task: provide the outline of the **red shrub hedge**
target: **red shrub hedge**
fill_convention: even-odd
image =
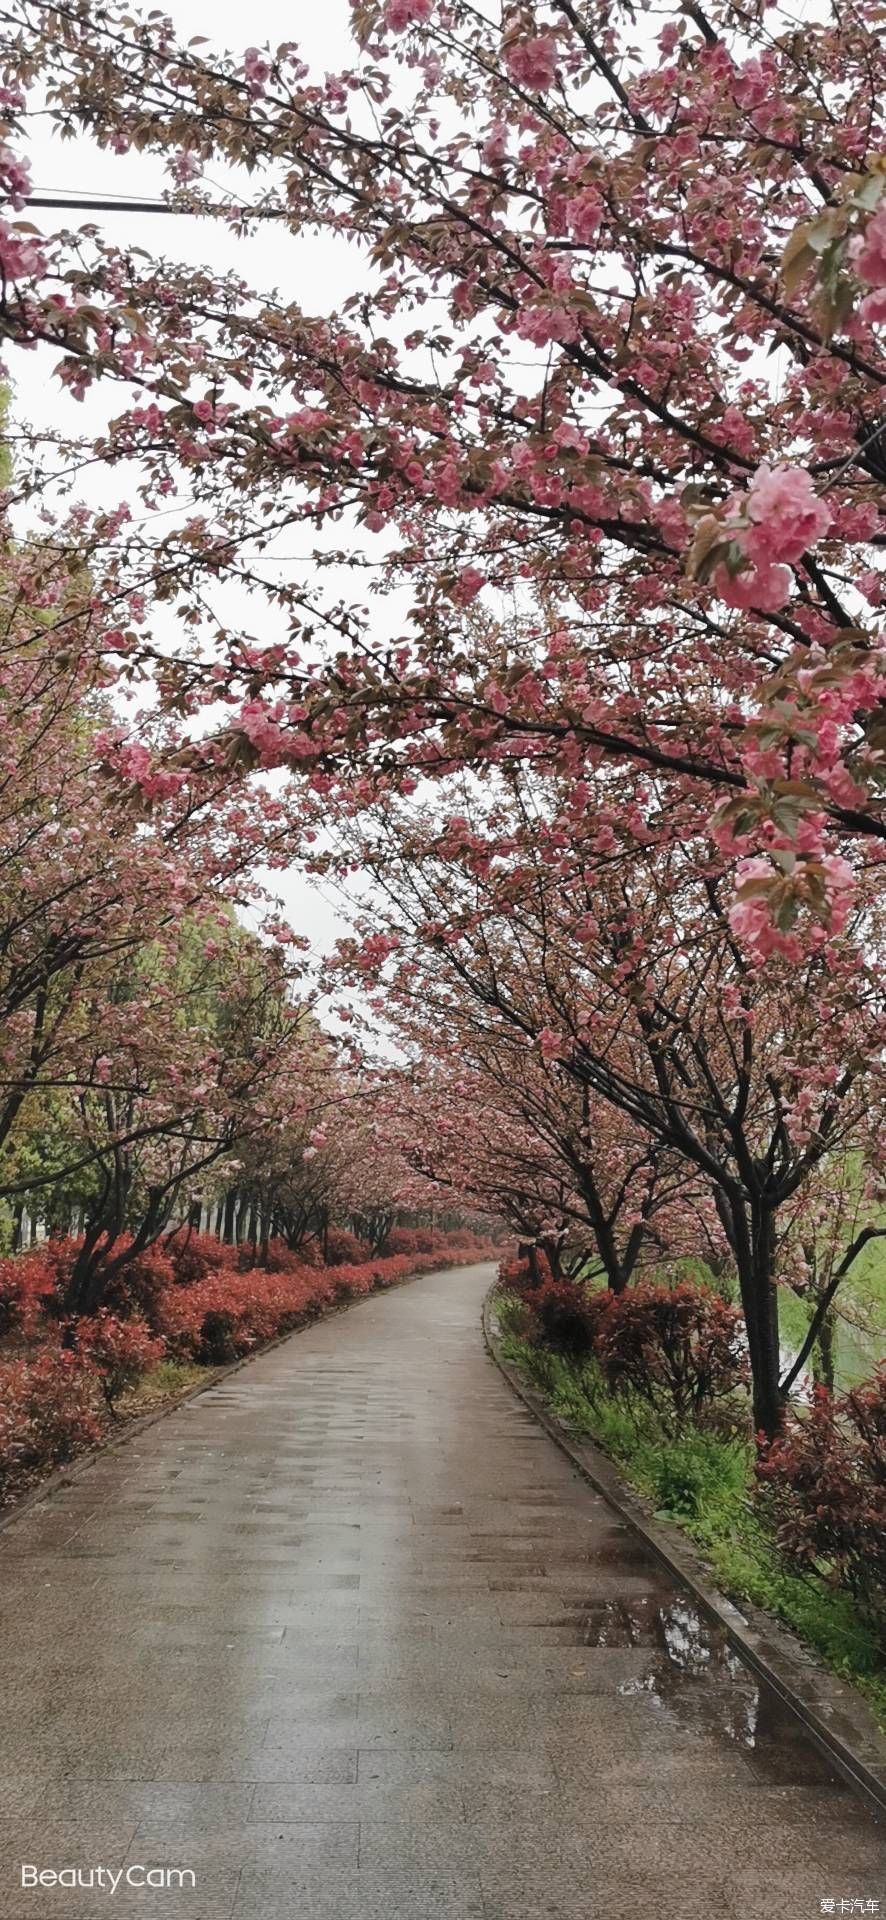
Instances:
[[[175,1281],[175,1269],[165,1244],[157,1242],[127,1259],[123,1265],[114,1270],[117,1259],[125,1249],[125,1241],[121,1239],[113,1246],[111,1262],[112,1273],[103,1296],[103,1305],[113,1312],[125,1318],[134,1316],[146,1320],[153,1331],[158,1329],[159,1299]]]
[[[796,1565],[845,1583],[886,1642],[886,1370],[883,1366],[872,1381],[836,1398],[818,1386],[809,1413],[790,1416],[785,1432],[759,1460],[756,1468],[764,1508],[776,1525],[779,1546]]]
[[[132,1241],[128,1235],[120,1235],[113,1244],[107,1262],[99,1261],[99,1270],[104,1264],[108,1272],[103,1284],[102,1305],[122,1317],[139,1316],[153,1325],[159,1294],[174,1282],[175,1271],[166,1242],[156,1242],[135,1254],[131,1254]],[[82,1236],[46,1241],[40,1249],[21,1257],[24,1261],[37,1258],[45,1267],[50,1283],[43,1302],[57,1313],[66,1291],[77,1256],[83,1244]]]
[[[239,1249],[221,1242],[209,1233],[200,1233],[192,1230],[172,1233],[164,1244],[163,1251],[171,1263],[175,1282],[180,1285],[190,1285],[207,1277],[209,1273],[221,1267],[233,1266]]]
[[[538,1328],[540,1337],[549,1345],[577,1360],[587,1358],[595,1351],[602,1318],[609,1310],[610,1296],[604,1290],[590,1291],[576,1283],[548,1281],[522,1297]]]
[[[244,1273],[222,1269],[189,1287],[171,1289],[162,1296],[158,1323],[169,1350],[176,1355],[203,1364],[222,1364],[243,1355],[331,1303],[336,1285],[326,1270],[303,1269],[291,1274],[270,1273],[264,1269],[250,1269]]]
[[[269,1242],[261,1263],[268,1272],[277,1273],[293,1273],[301,1269],[306,1265],[314,1265],[318,1263],[306,1259],[302,1249],[291,1250],[283,1239],[275,1238]]]
[[[611,1393],[631,1389],[659,1411],[683,1421],[748,1381],[748,1368],[741,1313],[715,1293],[687,1282],[673,1287],[639,1282],[620,1294],[583,1288],[579,1283],[553,1281],[543,1252],[536,1255],[543,1282],[536,1284],[526,1259],[519,1257],[501,1262],[499,1284],[523,1305],[525,1334],[577,1359],[594,1356]]]
[[[27,1338],[34,1335],[48,1303],[56,1297],[58,1282],[58,1261],[48,1244],[25,1253],[0,1260],[0,1337],[13,1333],[23,1333]]]
[[[467,1254],[476,1254],[479,1258],[482,1250],[484,1254],[488,1251],[486,1242],[482,1241],[472,1229],[464,1227],[440,1232],[440,1244],[452,1252],[461,1251]]]
[[[316,1268],[324,1265],[322,1242],[313,1236],[302,1241],[294,1253],[290,1253],[290,1249],[286,1250],[290,1257],[303,1265]]]
[[[543,1250],[535,1249],[535,1273],[525,1255],[515,1255],[502,1261],[499,1268],[499,1284],[503,1290],[518,1297],[536,1293],[540,1285],[551,1283],[553,1278],[547,1257]]]
[[[171,1352],[204,1364],[219,1364],[244,1354],[268,1340],[327,1310],[335,1301],[364,1295],[435,1262],[436,1256],[409,1259],[404,1257],[323,1268],[300,1265],[282,1273],[254,1267],[245,1272],[219,1271],[187,1288],[170,1288],[161,1298],[159,1324]]]
[[[337,1300],[359,1297],[439,1263],[439,1255],[405,1256],[323,1268],[300,1266],[281,1274],[256,1267],[245,1272],[219,1271],[187,1288],[172,1287],[162,1295],[159,1308],[159,1326],[170,1352],[201,1364],[221,1364],[242,1356],[274,1337],[327,1310]]]
[[[8,1496],[29,1472],[49,1469],[70,1459],[75,1453],[96,1442],[102,1431],[95,1372],[80,1356],[53,1343],[45,1346],[36,1359],[0,1362],[0,1499]]]
[[[325,1254],[326,1264],[330,1266],[351,1265],[359,1264],[369,1259],[370,1251],[368,1243],[360,1239],[346,1228],[330,1227],[325,1242]]]
[[[166,1350],[164,1339],[153,1336],[146,1322],[136,1317],[121,1319],[103,1308],[96,1316],[79,1320],[73,1325],[72,1334],[76,1352],[97,1373],[107,1405],[112,1408],[123,1393],[135,1385],[143,1374],[162,1359]]]
[[[406,1255],[430,1253],[445,1250],[449,1243],[446,1235],[439,1229],[394,1227],[388,1233],[379,1251],[385,1258]]]
[[[726,1396],[749,1378],[741,1312],[711,1291],[686,1283],[671,1287],[645,1282],[630,1286],[618,1296],[612,1296],[600,1321],[595,1353],[608,1386],[613,1393],[630,1387],[659,1411],[673,1414],[678,1421],[698,1415],[715,1400]]]

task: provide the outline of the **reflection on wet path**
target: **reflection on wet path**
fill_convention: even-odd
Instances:
[[[662,1604],[650,1596],[644,1603],[620,1603],[631,1645],[646,1645],[658,1651],[646,1674],[623,1682],[618,1691],[626,1697],[643,1692],[683,1725],[710,1729],[751,1753],[764,1752],[771,1756],[779,1747],[796,1745],[795,1723],[771,1690],[761,1683],[730,1646],[724,1632],[704,1622],[688,1598],[673,1597]],[[823,1761],[815,1770],[824,1778],[828,1772]]]
[[[724,1629],[703,1617],[690,1595],[663,1578],[660,1563],[629,1529],[614,1523],[610,1537],[597,1543],[588,1556],[589,1563],[605,1566],[621,1565],[635,1574],[645,1570],[650,1585],[644,1592],[589,1605],[581,1620],[580,1640],[584,1647],[649,1650],[644,1670],[619,1682],[617,1692],[625,1700],[642,1695],[679,1725],[707,1732],[738,1748],[774,1781],[830,1782],[835,1793],[843,1793],[844,1787],[779,1697],[734,1650]]]

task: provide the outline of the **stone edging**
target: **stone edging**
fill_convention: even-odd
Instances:
[[[652,1518],[638,1496],[628,1489],[612,1461],[592,1442],[573,1433],[552,1415],[542,1400],[502,1355],[493,1285],[483,1302],[482,1321],[485,1348],[509,1386],[578,1472],[641,1538],[674,1579],[689,1592],[704,1618],[723,1630],[734,1651],[800,1721],[805,1731],[830,1764],[878,1815],[886,1812],[886,1742],[860,1694],[822,1668],[796,1637],[769,1615],[747,1602],[742,1612],[710,1583],[705,1566],[676,1527]]]
[[[376,1287],[369,1292],[334,1304],[324,1312],[305,1320],[301,1326],[292,1328],[257,1347],[251,1352],[224,1366],[206,1369],[207,1378],[178,1394],[171,1396],[152,1411],[110,1430],[96,1446],[75,1455],[71,1461],[50,1473],[19,1499],[0,1510],[0,1536],[27,1511],[47,1499],[62,1486],[78,1482],[97,1461],[140,1435],[161,1420],[239,1371],[255,1359],[268,1353],[323,1321],[426,1277],[422,1272],[403,1276],[386,1287]]]

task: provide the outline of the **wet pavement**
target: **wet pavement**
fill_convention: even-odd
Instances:
[[[886,1915],[884,1830],[826,1770],[812,1748],[528,1416],[483,1352],[478,1313],[492,1270],[478,1267],[437,1275],[320,1324],[258,1360],[152,1427],[18,1520],[0,1539],[0,1920],[94,1920],[297,1920],[616,1920],[625,1915],[801,1920],[824,1913]],[[21,1887],[21,1863],[42,1871],[80,1870],[81,1886]],[[195,1875],[195,1886],[143,1882],[169,1870]],[[106,1875],[129,1866],[132,1873],[110,1894]]]

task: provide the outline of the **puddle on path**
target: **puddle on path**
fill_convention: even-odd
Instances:
[[[723,1633],[703,1620],[688,1598],[677,1595],[662,1604],[645,1609],[650,1635],[648,1643],[656,1651],[645,1676],[622,1683],[618,1691],[626,1698],[642,1692],[673,1713],[682,1725],[720,1732],[728,1741],[751,1752],[790,1731],[790,1719],[779,1706],[775,1696],[761,1684],[729,1645]],[[623,1610],[630,1616],[633,1603],[625,1601]]]
[[[616,1691],[621,1698],[643,1697],[685,1729],[714,1735],[743,1755],[762,1778],[774,1786],[831,1782],[835,1790],[845,1790],[792,1713],[731,1648],[724,1631],[701,1616],[690,1597],[665,1583],[660,1569],[641,1542],[626,1533],[622,1538],[612,1535],[588,1557],[611,1569],[621,1556],[623,1566],[635,1576],[644,1565],[650,1577],[647,1592],[589,1603],[581,1610],[580,1642],[589,1648],[649,1649],[649,1667],[641,1676],[620,1682]]]

